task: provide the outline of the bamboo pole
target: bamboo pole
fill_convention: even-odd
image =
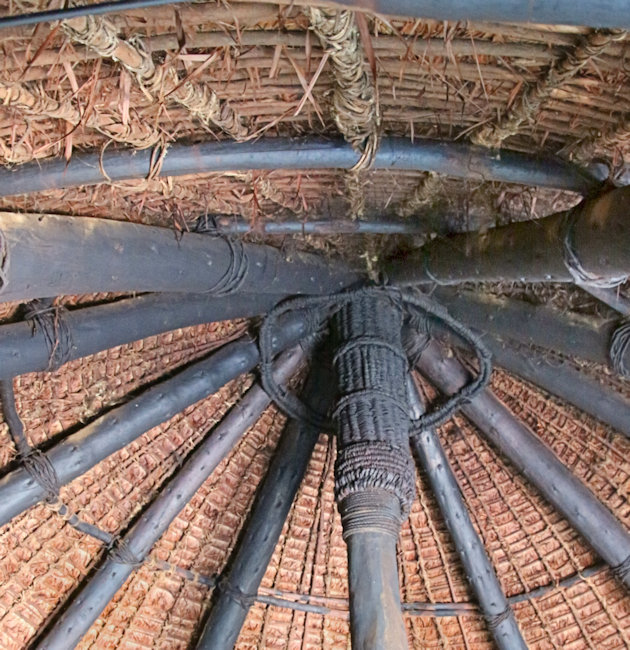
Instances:
[[[462,407],[462,411],[497,449],[508,458],[541,493],[572,525],[612,569],[616,577],[627,586],[630,586],[630,534],[620,522],[527,426],[517,420],[512,413],[487,389]],[[469,381],[469,373],[455,358],[445,356],[435,342],[429,342],[417,364],[417,368],[436,386],[445,394],[452,394]],[[418,335],[411,335],[417,341]]]
[[[474,527],[462,497],[454,474],[435,430],[430,428],[411,437],[411,445],[429,479],[433,493],[437,500],[441,512],[465,570],[466,575],[497,646],[501,650],[526,650],[527,646],[520,631],[513,612],[503,591],[495,571],[482,542]],[[415,388],[414,401],[421,403],[421,398]]]
[[[228,382],[253,368],[259,360],[258,345],[246,337],[223,347],[213,354],[143,392],[136,398],[109,411],[77,432],[69,436],[42,455],[53,471],[56,486],[46,486],[24,467],[17,468],[0,479],[0,525],[5,524],[25,509],[50,496],[54,488],[65,484],[84,473],[111,454],[122,448],[153,427],[169,419],[190,405],[217,391]],[[280,351],[312,333],[314,325],[308,315],[297,313],[285,318],[274,339],[275,350]]]
[[[126,559],[119,553],[110,554],[101,564],[99,569],[83,587],[50,631],[36,646],[42,650],[67,650],[77,644],[135,568],[144,561],[153,546],[175,518],[247,430],[253,425],[270,403],[270,399],[260,386],[254,385],[223,419],[187,461],[183,467],[159,494],[127,534],[122,537],[115,549],[125,548]],[[276,378],[281,383],[286,383],[304,357],[301,349],[296,349],[285,355],[276,367]]]
[[[73,155],[70,161],[59,159],[22,164],[14,168],[0,168],[0,197],[100,183],[151,177],[179,176],[210,172],[286,169],[349,169],[355,166],[359,157],[350,144],[340,140],[309,138],[264,138],[246,143],[212,142],[196,145],[173,143],[166,151],[146,150],[117,150]],[[403,138],[389,137],[381,140],[373,162],[373,169],[431,171],[452,177],[488,181],[492,180],[568,190],[588,194],[597,190],[606,176],[599,166],[591,172],[554,157],[533,156],[505,149],[498,153],[464,143],[425,139],[412,142]],[[156,158],[161,161],[156,168]]]
[[[291,420],[286,426],[263,483],[258,493],[239,545],[230,562],[230,567],[225,576],[219,583],[218,593],[196,648],[205,650],[233,650],[242,627],[257,592],[283,528],[284,523],[307,468],[311,456],[320,432],[309,424]],[[327,413],[331,400],[331,381],[329,369],[320,365],[311,371],[305,391],[306,401],[319,411]]]
[[[630,210],[630,187],[623,187],[609,192],[597,198],[585,201],[568,213],[560,213],[538,220],[511,224],[482,233],[457,235],[440,241],[436,240],[405,259],[392,262],[386,270],[387,277],[395,284],[438,284],[451,285],[469,281],[580,282],[597,286],[618,284],[626,279],[630,273],[630,230],[626,218]]]
[[[610,364],[610,339],[618,325],[618,321],[597,319],[577,314],[563,313],[555,309],[539,305],[534,305],[521,300],[475,294],[467,291],[456,292],[443,288],[438,288],[432,295],[458,319],[476,330],[489,333],[504,340],[510,339],[525,345],[541,347],[569,356],[608,365]],[[630,349],[623,354],[624,363],[630,367]]]
[[[66,333],[64,345],[42,327],[29,320],[0,325],[0,379],[6,379],[28,372],[43,371],[70,361],[121,345],[180,328],[211,322],[256,316],[266,312],[286,296],[279,294],[238,294],[218,298],[205,294],[180,294],[166,293],[129,298],[106,304],[64,311],[57,314],[57,318],[62,320]],[[51,343],[58,345],[55,349],[51,349]]]
[[[24,300],[55,295],[115,291],[145,291],[206,292],[212,295],[225,295],[239,291],[258,293],[328,293],[337,291],[359,280],[359,276],[348,272],[341,264],[305,253],[293,253],[290,261],[277,249],[267,246],[234,242],[221,237],[210,237],[200,234],[185,234],[179,240],[171,229],[113,221],[105,219],[41,215],[36,219],[30,215],[0,212],[0,300]]]

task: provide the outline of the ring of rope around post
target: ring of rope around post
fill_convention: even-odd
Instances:
[[[291,392],[281,387],[272,376],[273,348],[273,332],[281,316],[295,310],[306,310],[312,312],[325,312],[330,315],[362,293],[378,291],[383,293],[396,304],[407,311],[412,328],[426,335],[428,328],[427,322],[429,318],[439,322],[469,345],[479,362],[479,371],[476,377],[436,408],[428,411],[419,418],[412,421],[413,436],[427,428],[439,426],[451,418],[454,412],[474,398],[488,384],[492,369],[491,354],[479,337],[449,315],[447,311],[422,294],[412,295],[391,287],[371,287],[352,290],[328,296],[302,297],[292,298],[280,303],[269,312],[261,324],[258,341],[260,356],[259,367],[263,388],[281,410],[289,417],[323,431],[334,432],[334,426],[329,414],[320,413]]]

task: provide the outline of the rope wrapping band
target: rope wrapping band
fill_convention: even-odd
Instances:
[[[574,240],[574,236],[576,223],[581,214],[578,208],[568,211],[563,220],[562,248],[564,264],[576,284],[590,286],[598,288],[614,288],[622,284],[627,281],[629,276],[625,275],[613,277],[606,277],[597,275],[584,268],[575,249]]]
[[[32,322],[33,333],[39,329],[43,335],[48,351],[49,362],[47,370],[51,371],[58,369],[70,360],[73,345],[71,333],[64,316],[66,312],[64,307],[53,305],[51,300],[34,299],[25,305],[25,319]]]
[[[241,608],[248,611],[252,607],[256,600],[258,594],[248,594],[244,592],[238,587],[231,584],[228,577],[224,577],[219,580],[218,584],[218,588],[222,594],[226,594],[229,598],[239,604]]]
[[[114,543],[110,548],[109,553],[109,558],[116,563],[130,566],[134,568],[137,568],[143,565],[145,558],[141,558],[136,556],[124,538],[115,538]]]
[[[509,605],[508,605],[505,610],[497,614],[491,615],[487,615],[484,617],[486,621],[489,631],[495,631],[501,624],[509,619],[512,614],[512,611]]]
[[[216,296],[228,296],[238,291],[242,286],[247,275],[249,267],[249,260],[243,244],[240,240],[227,237],[221,238],[227,243],[230,251],[230,261],[224,275],[207,292]]]
[[[59,494],[61,486],[58,476],[54,467],[46,455],[38,450],[33,450],[22,458],[22,463],[24,468],[33,479],[45,492],[45,500],[50,503],[55,503],[59,498]]]
[[[429,342],[430,333],[429,316],[456,334],[472,348],[479,363],[479,375],[434,411],[429,411],[413,422],[415,435],[425,429],[443,424],[462,405],[472,399],[487,386],[492,372],[491,354],[479,337],[455,320],[445,309],[423,294],[412,294],[393,287],[375,286],[351,290],[328,296],[300,297],[292,298],[280,303],[270,311],[262,322],[259,333],[260,371],[263,388],[285,414],[292,418],[324,431],[331,432],[335,430],[334,424],[327,415],[318,412],[300,400],[292,393],[280,387],[273,378],[271,370],[273,360],[272,345],[273,330],[280,316],[295,310],[305,310],[321,317],[334,315],[342,307],[361,295],[376,292],[382,293],[397,307],[408,314],[409,323],[414,330],[423,334],[421,338],[424,348]],[[415,349],[411,352],[408,348],[407,355],[412,357],[424,351]]]
[[[611,571],[616,578],[623,583],[627,579],[630,574],[630,555],[624,561],[617,565],[613,567],[611,567]]]
[[[618,326],[612,334],[609,350],[609,356],[613,369],[620,375],[624,377],[630,377],[630,368],[626,364],[626,359],[630,354],[630,320],[624,322]]]
[[[415,470],[410,455],[401,452],[401,448],[382,441],[370,441],[351,444],[339,450],[335,464],[335,496],[337,503],[341,503],[350,495],[376,491],[385,491],[397,498],[399,505],[399,523],[408,515],[415,496]]]

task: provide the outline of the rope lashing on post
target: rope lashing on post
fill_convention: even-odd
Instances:
[[[575,283],[599,288],[614,288],[622,284],[628,280],[628,274],[624,275],[612,277],[607,277],[596,275],[584,267],[576,251],[574,241],[574,232],[577,219],[582,216],[582,212],[576,208],[567,213],[564,219],[562,238],[562,247],[564,264],[572,277]]]
[[[613,369],[621,376],[626,377],[630,377],[630,368],[626,364],[626,358],[630,353],[630,321],[625,321],[616,328],[612,335],[609,350],[609,356]]]
[[[43,334],[48,351],[49,361],[47,370],[51,371],[59,368],[70,360],[72,348],[72,337],[71,332],[64,318],[65,307],[53,305],[51,301],[36,299],[29,302],[25,307],[25,320],[31,321],[33,330],[39,329]]]
[[[630,574],[630,556],[618,565],[611,567],[611,571],[613,574],[619,581],[624,582]]]
[[[249,260],[243,244],[241,240],[225,237],[222,239],[227,243],[230,250],[230,260],[227,268],[223,276],[207,292],[218,297],[231,295],[240,289],[247,275],[249,267]]]
[[[328,414],[319,413],[300,400],[291,392],[280,387],[273,378],[271,370],[273,360],[272,345],[273,331],[280,316],[295,310],[304,310],[330,316],[363,293],[371,291],[382,292],[407,313],[410,327],[423,334],[418,344],[422,347],[413,347],[407,355],[415,366],[415,359],[419,358],[430,337],[429,328],[429,319],[435,320],[460,337],[473,351],[479,364],[479,371],[475,379],[448,398],[446,402],[435,409],[431,410],[412,422],[415,432],[442,425],[464,404],[473,399],[489,382],[492,369],[491,354],[479,337],[448,314],[446,310],[422,294],[415,295],[390,287],[372,287],[348,291],[328,296],[300,297],[289,299],[279,304],[270,311],[261,324],[258,341],[260,354],[259,368],[263,387],[279,408],[291,418],[308,424],[323,431],[333,431],[334,427]]]
[[[512,609],[508,606],[506,609],[501,612],[497,614],[485,616],[486,623],[489,631],[493,631],[497,629],[503,622],[509,619],[512,613]]]

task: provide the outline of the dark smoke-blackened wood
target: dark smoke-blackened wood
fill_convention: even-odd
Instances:
[[[574,282],[575,278],[565,263],[565,246],[567,227],[567,213],[558,213],[545,218],[499,227],[483,233],[460,234],[440,240],[433,240],[422,249],[404,259],[393,261],[385,270],[390,281],[397,285],[432,284],[454,285],[464,282]],[[592,276],[612,280],[630,275],[630,231],[627,216],[630,212],[630,186],[614,190],[595,199],[585,201],[575,209],[571,240],[571,248],[579,260],[582,268]]]
[[[483,543],[475,529],[461,495],[457,481],[435,430],[431,429],[420,432],[411,438],[412,447],[430,481],[431,487],[465,570],[467,578],[480,606],[497,646],[501,650],[526,650],[527,646],[518,627],[514,614],[509,605]],[[416,400],[421,401],[416,391]]]
[[[219,582],[218,595],[213,605],[197,647],[204,650],[232,650],[257,592],[283,528],[284,523],[304,475],[320,432],[307,424],[291,420],[286,426],[263,483],[258,493],[243,535],[225,578]],[[330,375],[327,369],[316,366],[309,377],[305,391],[305,399],[321,412],[327,412],[332,398]]]
[[[451,314],[469,327],[481,332],[486,332],[504,339],[509,338],[528,346],[533,345],[569,356],[608,365],[610,361],[609,356],[610,339],[618,324],[617,320],[606,320],[566,313],[546,306],[536,305],[520,300],[475,294],[471,292],[459,292],[439,287],[433,294],[436,299],[447,308]],[[627,357],[630,366],[630,350]]]
[[[58,316],[64,320],[69,337],[69,344],[65,361],[76,359],[121,345],[176,329],[210,322],[255,316],[266,312],[287,295],[279,294],[238,294],[221,297],[213,297],[207,294],[162,293],[125,299],[107,304],[68,310]],[[29,320],[0,325],[0,379],[10,378],[24,373],[49,369],[51,351],[43,331]]]
[[[407,361],[401,341],[402,314],[389,295],[367,290],[343,306],[334,316],[333,327],[336,349],[334,360],[338,384],[338,397],[334,412],[338,444],[337,461],[335,467],[335,493],[348,552],[348,577],[350,601],[350,621],[352,646],[364,650],[402,650],[407,648],[407,638],[401,609],[396,547],[401,525],[407,517],[415,495],[415,473],[409,446],[410,418]]]
[[[42,215],[38,216],[0,212],[1,272],[0,300],[21,301],[50,296],[104,292],[150,291],[207,292],[230,289],[255,293],[314,294],[335,292],[359,280],[360,276],[349,272],[343,265],[311,254],[293,252],[290,259],[274,248],[262,245],[233,243],[225,238],[186,233],[178,235],[170,229],[102,219]]]
[[[522,350],[487,336],[483,341],[490,350],[497,365],[571,404],[586,413],[592,416],[626,437],[630,437],[630,402],[619,393],[564,362],[554,359],[550,361],[545,355],[535,350]]]
[[[254,385],[223,419],[146,510],[137,522],[123,538],[124,544],[133,556],[142,561],[167,528],[221,461],[236,444],[243,434],[253,425],[270,403],[270,399],[259,385]],[[122,563],[111,557],[106,557],[95,574],[85,585],[38,647],[47,650],[68,650],[78,643],[134,569],[131,564]],[[284,355],[276,370],[276,379],[284,384],[295,371],[303,357],[302,350],[298,348]]]
[[[192,365],[168,379],[143,392],[140,396],[108,412],[50,449],[45,454],[55,470],[62,485],[81,475],[106,457],[128,444],[153,427],[169,419],[187,407],[215,392],[228,382],[253,368],[257,363],[259,356],[257,344],[246,337],[224,346],[209,357]],[[22,511],[40,501],[46,495],[43,488],[24,468],[18,468],[0,479],[0,525],[5,524]],[[274,342],[279,351],[297,342],[309,333],[309,319],[302,313],[297,312],[285,318]]]
[[[487,389],[462,408],[463,412],[492,444],[513,463],[516,467],[571,524],[608,564],[621,581],[630,587],[630,534],[623,525],[526,425],[520,421]],[[436,386],[446,394],[452,394],[469,381],[469,374],[459,361],[444,354],[437,343],[431,341],[424,351],[417,364],[417,368]]]

